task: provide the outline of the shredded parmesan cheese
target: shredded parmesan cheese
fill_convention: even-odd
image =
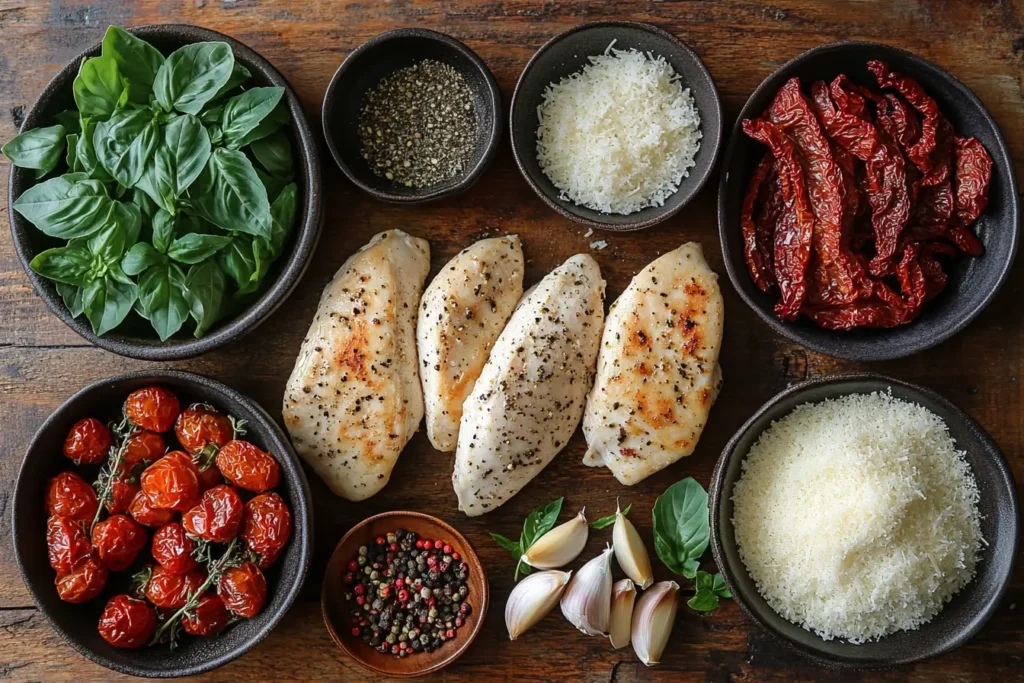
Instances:
[[[926,624],[973,577],[982,540],[978,508],[978,489],[962,452],[958,451],[942,419],[926,409],[882,393],[852,395],[801,406],[768,428],[750,450],[734,489],[734,530],[740,556],[763,597],[780,616],[813,631],[826,640],[840,637],[856,644]]]
[[[590,62],[583,70],[546,87],[538,113],[537,146],[539,166],[561,193],[561,198],[604,213],[629,214],[651,206],[660,206],[674,193],[695,163],[694,158],[700,148],[700,118],[689,89],[683,89],[679,77],[664,57],[632,50],[614,50],[614,40],[603,55],[589,57]]]

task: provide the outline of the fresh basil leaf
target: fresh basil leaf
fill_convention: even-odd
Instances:
[[[92,280],[85,286],[83,294],[83,311],[90,322],[95,335],[100,336],[120,325],[131,310],[138,296],[138,288],[117,267],[116,272]]]
[[[189,115],[180,115],[162,127],[162,140],[155,150],[153,162],[148,166],[138,184],[162,208],[172,214],[177,212],[177,200],[195,180],[208,161],[211,151],[211,145],[208,133],[196,117]]]
[[[226,231],[246,233],[270,239],[271,223],[270,207],[266,191],[256,175],[251,163],[243,153],[218,147],[211,155],[209,161],[188,191],[188,197],[197,214]]]
[[[695,588],[697,591],[706,590],[711,591],[713,588],[713,580],[712,575],[704,571],[697,571],[695,577]]]
[[[256,266],[256,271],[250,281],[250,286],[240,289],[239,294],[248,294],[258,291],[261,287],[264,279],[274,258],[269,241],[263,238],[253,238],[253,254]]]
[[[86,246],[80,244],[48,249],[36,255],[30,263],[30,268],[38,274],[56,282],[77,286],[84,286],[88,280],[93,263],[93,254]]]
[[[76,318],[82,314],[84,309],[83,287],[60,282],[56,282],[55,286],[58,292],[61,296],[72,317]]]
[[[125,93],[126,83],[115,60],[107,55],[83,60],[78,74],[73,83],[73,95],[81,117],[96,117],[105,118],[111,116],[117,109]]]
[[[151,245],[143,241],[132,246],[124,257],[121,263],[122,270],[129,276],[133,276],[138,275],[152,266],[163,264],[166,258]]]
[[[275,108],[281,100],[284,93],[284,88],[279,86],[273,87],[256,87],[234,96],[227,100],[223,110],[220,123],[225,142],[229,147],[237,149],[239,141],[244,140]]]
[[[199,338],[203,336],[217,320],[222,310],[224,296],[227,286],[226,276],[214,259],[210,258],[191,267],[185,279],[185,294],[190,306],[191,315],[196,322],[195,337]]]
[[[68,168],[69,172],[80,172],[84,170],[78,161],[77,152],[79,134],[71,133],[65,136],[66,146],[66,152],[65,161]]]
[[[146,222],[151,222],[159,208],[146,192],[137,187],[133,191],[131,202],[140,210],[141,215]]]
[[[714,611],[718,606],[719,602],[719,598],[714,592],[709,589],[699,590],[691,597],[686,604],[696,611],[705,612]]]
[[[126,250],[137,242],[141,232],[142,224],[142,213],[138,206],[132,203],[127,202],[115,201],[112,208],[110,216],[110,220],[118,224],[124,230],[124,240]]]
[[[231,243],[232,238],[228,236],[209,235],[190,233],[175,239],[168,249],[166,254],[173,260],[190,265],[199,263],[212,256],[221,249]]]
[[[597,520],[591,523],[590,527],[597,530],[603,529],[614,524],[618,514],[612,514]],[[629,504],[622,512],[624,516],[628,515],[633,504]]]
[[[524,522],[521,539],[524,551],[528,550],[535,542],[555,525],[565,497],[561,497],[543,507],[535,509],[529,514]]]
[[[96,276],[104,276],[110,267],[118,267],[128,245],[126,243],[128,235],[118,222],[113,221],[89,238],[86,246],[93,256],[93,266]]]
[[[49,127],[32,129],[20,134],[5,144],[0,150],[16,167],[41,170],[45,174],[53,170],[59,162],[65,147],[65,129],[61,124]]]
[[[212,126],[216,124],[220,121],[224,107],[224,103],[220,103],[212,106],[209,106],[198,115],[199,120],[205,125]]]
[[[152,220],[153,236],[152,243],[155,249],[161,253],[166,253],[173,242],[176,228],[176,223],[175,218],[163,210],[158,210],[155,214]]]
[[[196,116],[207,102],[213,99],[230,78],[234,67],[234,56],[229,44],[222,42],[200,42],[186,45],[170,54],[160,67],[154,79],[153,88],[156,101],[166,111],[176,110]]]
[[[149,97],[153,89],[153,83],[158,70],[165,60],[162,54],[146,41],[138,38],[119,27],[113,25],[108,27],[102,42],[102,56],[107,57],[115,62],[120,72],[129,82],[129,98],[134,102],[145,105],[149,103]]]
[[[58,113],[54,117],[58,124],[63,125],[67,133],[81,133],[80,116],[77,111],[68,109]]]
[[[713,578],[712,583],[712,589],[715,594],[721,598],[725,598],[727,599],[732,598],[732,594],[728,587],[722,574],[716,573]]]
[[[236,60],[233,67],[231,75],[226,83],[220,88],[213,100],[221,98],[233,90],[245,83],[252,75],[245,66]]]
[[[123,187],[130,188],[135,186],[144,173],[159,142],[159,124],[154,112],[148,109],[123,109],[118,111],[107,121],[98,123],[92,140],[99,160],[105,170]]]
[[[512,553],[517,561],[521,556],[520,546],[518,542],[515,542],[499,534],[491,532],[490,535],[495,542],[501,547],[511,553]]]
[[[46,235],[64,239],[88,236],[103,227],[111,211],[113,204],[103,184],[96,180],[84,180],[84,174],[73,173],[51,179],[33,186],[24,192],[13,204],[13,208]]]
[[[294,170],[294,162],[289,137],[280,131],[273,134],[252,143],[251,148],[253,154],[262,166],[273,176],[281,178],[290,178]]]
[[[710,536],[708,498],[705,489],[692,478],[688,477],[670,486],[656,501],[652,512],[656,553],[665,565],[675,573],[694,579],[699,567],[699,559],[707,548]]]
[[[287,103],[287,97],[282,97],[276,107],[253,129],[245,136],[232,142],[232,147],[239,149],[243,148],[276,132],[285,124],[289,122],[289,113]]]
[[[297,186],[293,183],[285,187],[271,205],[272,228],[269,243],[271,259],[277,258],[281,254],[284,245],[294,225],[297,206]]]
[[[166,341],[182,327],[190,312],[190,307],[184,296],[184,275],[178,266],[172,263],[153,266],[142,273],[139,278],[139,300],[146,317],[162,341]]]
[[[229,245],[218,252],[216,256],[218,263],[227,276],[235,282],[240,294],[249,293],[258,274],[258,267],[254,252],[254,238],[248,235],[236,234]]]
[[[78,138],[76,154],[81,170],[94,179],[106,182],[113,179],[99,161],[94,144],[97,122],[89,118],[83,118],[82,123],[82,131]]]
[[[279,195],[289,180],[275,177],[271,175],[258,166],[253,167],[261,183],[264,187],[270,201],[274,201]]]

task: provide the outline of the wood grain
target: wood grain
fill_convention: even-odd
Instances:
[[[935,388],[980,421],[1003,447],[1019,481],[1024,481],[1024,388],[1024,325],[1019,302],[1024,294],[1024,269],[1019,264],[993,304],[963,332],[941,346],[904,360],[863,366],[811,353],[774,335],[725,284],[727,320],[722,360],[726,385],[694,455],[629,490],[618,485],[607,471],[582,467],[583,441],[579,433],[540,477],[509,503],[484,518],[467,519],[458,513],[450,482],[452,456],[435,453],[421,431],[407,447],[386,490],[362,505],[339,501],[310,473],[315,500],[317,550],[302,600],[267,640],[243,658],[205,677],[209,680],[371,680],[332,645],[318,613],[318,586],[330,551],[354,521],[396,506],[436,514],[460,529],[476,548],[491,580],[493,604],[483,633],[463,659],[430,680],[726,681],[826,681],[838,676],[805,662],[748,624],[734,603],[704,617],[683,609],[662,667],[646,669],[627,651],[612,651],[604,640],[581,636],[555,615],[515,643],[507,642],[501,610],[512,584],[511,558],[488,538],[488,530],[514,535],[528,510],[566,494],[568,510],[586,505],[596,516],[612,512],[617,495],[634,504],[634,521],[649,543],[653,500],[671,483],[689,474],[706,484],[717,455],[734,430],[764,401],[791,382],[836,371],[871,369]],[[722,95],[728,125],[751,91],[780,64],[814,45],[841,39],[877,40],[908,49],[948,69],[977,93],[1004,129],[1018,170],[1024,167],[1023,2],[798,0],[759,2],[596,0],[592,2],[507,0],[490,2],[406,0],[287,1],[224,0],[166,1],[0,0],[0,139],[9,140],[46,80],[79,51],[98,41],[108,24],[195,23],[230,34],[267,56],[294,85],[314,127],[319,128],[319,103],[334,70],[347,53],[375,34],[404,25],[439,29],[468,43],[494,71],[507,103],[519,73],[533,52],[552,35],[582,21],[618,18],[651,22],[681,37],[705,59]],[[701,241],[712,267],[724,277],[715,224],[715,185],[712,181],[691,206],[661,226],[641,233],[591,235],[546,208],[520,177],[506,143],[480,184],[460,197],[427,207],[394,207],[376,203],[350,186],[321,150],[328,200],[325,232],[306,276],[287,304],[251,336],[223,350],[171,366],[209,374],[251,395],[277,416],[284,384],[323,286],[346,257],[376,232],[397,227],[431,240],[433,272],[459,250],[484,234],[520,234],[525,247],[528,285],[597,238],[608,240],[608,249],[593,251],[607,280],[609,303],[648,261],[688,240]],[[31,604],[14,562],[7,505],[24,449],[40,422],[77,388],[100,377],[153,365],[121,358],[89,346],[53,316],[31,290],[8,236],[0,237],[0,555],[0,680],[109,681],[116,677],[79,656],[59,639]],[[843,680],[913,681],[1020,680],[1024,653],[1024,569],[1019,562],[1012,586],[996,616],[968,646],[935,661],[883,673],[845,674]],[[583,557],[593,556],[610,536],[610,532],[595,532]],[[0,189],[6,194],[7,173],[0,173]]]

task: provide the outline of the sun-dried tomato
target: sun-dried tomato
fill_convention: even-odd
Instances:
[[[991,181],[992,159],[981,143],[975,138],[954,137],[955,173],[955,212],[962,226],[970,226],[986,208],[988,203],[988,189]]]
[[[867,61],[867,68],[876,78],[880,87],[895,89],[923,116],[920,128],[920,134],[915,143],[907,148],[907,156],[926,176],[931,170],[935,162],[931,156],[936,147],[940,123],[943,118],[934,100],[927,95],[922,87],[916,81],[896,72],[892,72],[886,64],[878,60]]]
[[[754,207],[762,193],[762,188],[771,172],[774,165],[774,158],[768,151],[759,163],[749,184],[741,212],[741,227],[744,243],[744,249],[745,259],[752,278],[759,289],[767,293],[772,287],[772,279],[768,271],[767,260],[759,247],[757,237],[757,227],[754,217]]]

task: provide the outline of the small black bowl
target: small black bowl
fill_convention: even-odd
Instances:
[[[19,473],[13,500],[13,527],[15,551],[22,577],[40,611],[45,615],[55,630],[79,653],[112,670],[137,676],[165,678],[201,674],[235,659],[263,640],[283,617],[299,593],[310,562],[313,538],[311,494],[302,468],[285,435],[270,416],[256,402],[217,381],[196,374],[170,370],[132,372],[92,383],[71,396],[40,427],[28,448]],[[68,430],[77,420],[91,416],[101,420],[119,415],[124,400],[131,391],[155,383],[175,392],[184,406],[194,402],[205,402],[246,422],[246,439],[275,456],[282,476],[276,490],[287,503],[292,513],[292,536],[282,555],[265,571],[268,588],[267,600],[260,614],[232,625],[218,636],[205,638],[184,635],[178,648],[172,651],[166,645],[146,646],[136,650],[115,649],[98,635],[97,623],[105,602],[114,594],[128,591],[128,578],[135,568],[112,574],[100,597],[83,604],[62,603],[54,587],[55,574],[48,563],[45,534],[46,516],[44,508],[46,481],[63,470],[76,470],[90,482],[98,468],[76,467],[60,453]],[[148,547],[139,555],[148,555]]]
[[[610,231],[631,231],[650,227],[668,218],[683,208],[702,188],[712,172],[722,137],[722,115],[720,98],[712,77],[698,55],[674,35],[649,24],[624,21],[602,21],[580,24],[552,38],[535,53],[520,76],[512,98],[510,129],[513,152],[518,166],[527,182],[542,200],[562,216],[589,226]],[[603,54],[613,40],[615,49],[627,50],[631,48],[663,57],[681,77],[682,86],[689,89],[699,112],[702,137],[694,166],[675,192],[660,207],[649,207],[628,215],[602,213],[560,198],[560,192],[540,168],[537,158],[538,107],[547,86],[580,71],[588,64],[590,56]]]
[[[995,612],[1011,581],[1018,540],[1019,514],[1013,475],[998,446],[983,428],[952,403],[930,390],[876,374],[865,373],[828,376],[795,385],[772,398],[738,430],[724,449],[713,472],[710,487],[711,542],[714,557],[740,607],[757,625],[808,658],[833,668],[877,668],[912,663],[953,650],[970,640]],[[773,422],[782,418],[799,405],[852,394],[891,391],[894,397],[923,406],[943,419],[959,449],[964,451],[980,493],[981,530],[986,543],[981,551],[976,576],[929,623],[914,631],[899,632],[876,641],[856,645],[840,640],[827,641],[778,615],[760,594],[740,558],[734,538],[732,492],[750,448]]]
[[[356,186],[380,201],[404,204],[422,203],[456,195],[470,188],[477,182],[493,159],[501,137],[501,95],[493,75],[481,59],[463,43],[443,33],[420,28],[403,28],[385,32],[370,39],[348,55],[334,74],[324,97],[322,112],[323,131],[330,151],[337,165]],[[382,78],[397,70],[410,66],[425,59],[440,61],[458,70],[472,91],[477,125],[477,141],[472,159],[462,173],[439,185],[421,188],[406,187],[376,175],[361,155],[358,131],[359,114],[366,92],[376,86]]]
[[[254,329],[274,312],[292,292],[304,273],[318,241],[323,220],[323,205],[318,150],[300,102],[286,79],[264,58],[241,42],[216,31],[186,24],[162,24],[127,29],[131,33],[149,42],[165,55],[183,45],[203,41],[223,41],[230,45],[237,60],[249,70],[254,84],[283,86],[292,123],[288,128],[295,157],[298,202],[295,226],[280,258],[272,265],[267,277],[268,286],[259,297],[229,318],[219,321],[204,337],[196,339],[184,331],[162,343],[147,322],[132,312],[121,326],[101,337],[95,336],[85,315],[72,318],[53,282],[36,274],[28,265],[35,254],[63,243],[46,236],[13,210],[8,211],[15,248],[35,291],[56,315],[83,338],[100,347],[121,355],[144,360],[178,360],[197,356],[235,341]],[[27,113],[21,131],[52,124],[54,115],[73,106],[72,85],[83,58],[100,55],[101,45],[97,43],[64,66],[45,88]],[[9,187],[9,206],[35,182],[33,172],[12,166]]]
[[[775,331],[815,351],[854,361],[871,361],[901,358],[936,345],[960,331],[986,307],[1008,276],[1017,250],[1020,227],[1020,212],[1016,179],[1011,155],[998,126],[976,95],[960,81],[933,63],[905,51],[887,45],[863,42],[843,42],[816,47],[783,65],[761,83],[747,101],[737,118],[726,150],[719,181],[718,216],[721,245],[728,276],[744,301]],[[798,76],[807,88],[814,79],[830,81],[839,73],[847,74],[853,82],[877,89],[877,82],[865,67],[869,59],[879,59],[918,81],[961,135],[979,139],[994,160],[988,207],[971,228],[985,246],[985,254],[977,258],[966,256],[959,259],[952,270],[946,289],[935,299],[926,303],[918,319],[893,329],[840,331],[824,330],[805,318],[792,322],[782,322],[773,311],[778,295],[762,293],[753,283],[745,262],[740,225],[741,207],[749,180],[766,147],[746,136],[741,129],[742,120],[761,116],[785,82]]]

